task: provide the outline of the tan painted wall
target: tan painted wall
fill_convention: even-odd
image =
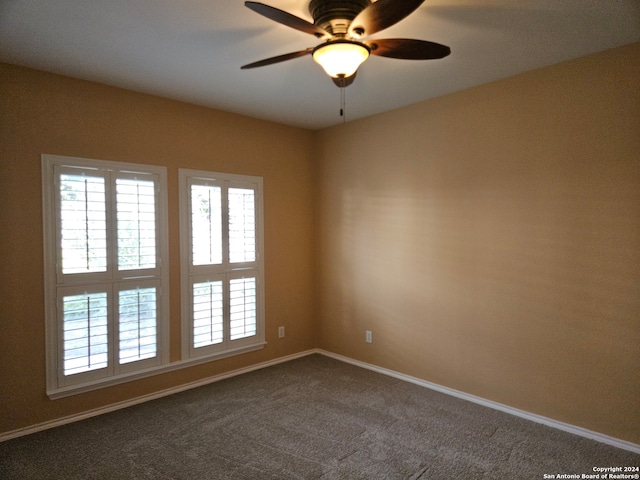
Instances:
[[[322,348],[531,412],[640,444],[640,43],[482,86],[320,132],[317,142],[319,150],[318,195],[320,327]],[[365,330],[373,330],[373,344],[365,344]]]
[[[0,63],[0,384],[0,433],[77,413],[315,347],[319,347],[519,408],[640,444],[640,112],[640,44],[533,72],[316,133]],[[172,359],[179,359],[179,297],[177,167],[205,169],[264,176],[265,199],[267,347],[260,351],[61,400],[47,400],[45,389],[40,153],[166,165],[170,176]],[[287,339],[276,339],[277,325],[286,325]],[[364,343],[364,330],[373,330],[374,344]]]
[[[77,413],[315,347],[312,230],[313,203],[312,188],[312,132],[155,97],[21,68],[0,64],[0,426],[1,433]],[[43,153],[160,165],[168,167],[170,218],[171,330],[172,360],[179,360],[180,338],[178,196],[178,167],[263,176],[265,211],[266,336],[268,344],[263,350],[102,390],[53,401],[45,396],[43,259],[40,157]],[[286,326],[286,338],[277,339],[278,325]]]

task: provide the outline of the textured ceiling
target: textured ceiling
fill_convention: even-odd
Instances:
[[[309,56],[253,70],[239,70],[242,65],[268,57],[300,50],[319,44],[317,38],[276,23],[247,9],[241,0],[0,0],[0,61],[72,76],[305,128],[318,129],[340,123],[340,91]],[[427,0],[412,16],[369,38],[415,38],[450,45],[453,54],[441,60],[409,61],[372,56],[360,69],[355,83],[346,89],[346,121],[361,118],[523,72],[640,40],[640,0]],[[308,11],[308,0],[265,0],[267,4],[312,21]]]

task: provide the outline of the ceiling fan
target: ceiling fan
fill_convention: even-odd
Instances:
[[[425,0],[314,0],[310,0],[309,11],[314,20],[313,23],[279,9],[258,2],[246,1],[245,6],[257,13],[282,24],[324,40],[320,45],[303,50],[269,58],[242,66],[241,69],[251,69],[290,60],[311,54],[314,60],[319,63],[338,87],[343,88],[352,84],[355,79],[358,68],[371,54],[384,57],[414,60],[440,59],[450,54],[450,47],[436,43],[420,40],[402,38],[362,40],[362,38],[373,34],[391,26],[400,21],[416,10]]]

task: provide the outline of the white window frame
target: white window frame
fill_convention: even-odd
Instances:
[[[43,203],[44,277],[46,345],[47,393],[52,399],[130,380],[160,369],[170,361],[169,324],[168,214],[167,191],[167,175],[165,167],[43,154],[41,158]],[[58,225],[57,184],[58,172],[67,169],[93,170],[110,179],[113,174],[120,178],[135,175],[153,178],[155,182],[156,268],[125,270],[118,270],[115,258],[117,254],[117,240],[113,232],[116,227],[114,215],[115,209],[115,191],[111,190],[106,201],[108,234],[110,239],[107,243],[107,272],[72,274],[63,274],[61,262],[61,244]],[[63,370],[61,303],[62,292],[87,292],[92,291],[107,292],[110,323],[108,325],[109,365],[103,369],[65,376]],[[154,357],[121,364],[118,360],[118,325],[115,313],[118,306],[118,291],[145,287],[156,287],[157,302],[156,353]]]
[[[184,362],[190,359],[214,359],[260,349],[265,345],[264,282],[263,227],[263,177],[230,174],[198,170],[179,169],[180,242],[181,248],[181,298],[182,332],[182,358]],[[191,202],[191,184],[220,186],[222,190],[222,224],[228,226],[228,208],[224,193],[229,188],[249,188],[255,191],[255,211],[256,257],[255,261],[239,263],[230,263],[228,256],[229,248],[228,233],[223,225],[223,263],[214,265],[193,265],[192,253]],[[231,341],[229,334],[228,298],[229,293],[226,287],[223,294],[225,314],[223,329],[225,334],[222,342],[204,347],[194,348],[193,321],[193,282],[222,280],[224,286],[228,286],[230,280],[244,277],[256,278],[256,335]]]

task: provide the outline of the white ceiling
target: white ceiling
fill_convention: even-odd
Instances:
[[[261,59],[314,46],[320,42],[315,37],[278,24],[245,8],[243,0],[0,0],[0,61],[72,76],[305,128],[318,129],[340,123],[340,91],[309,56],[256,69],[240,71],[241,66]],[[640,41],[640,0],[427,0],[414,14],[370,38],[415,38],[450,45],[453,54],[441,60],[409,61],[372,56],[360,69],[355,83],[346,89],[346,120],[365,117],[462,89],[614,47]],[[308,0],[264,0],[268,4],[313,22],[308,12]]]

